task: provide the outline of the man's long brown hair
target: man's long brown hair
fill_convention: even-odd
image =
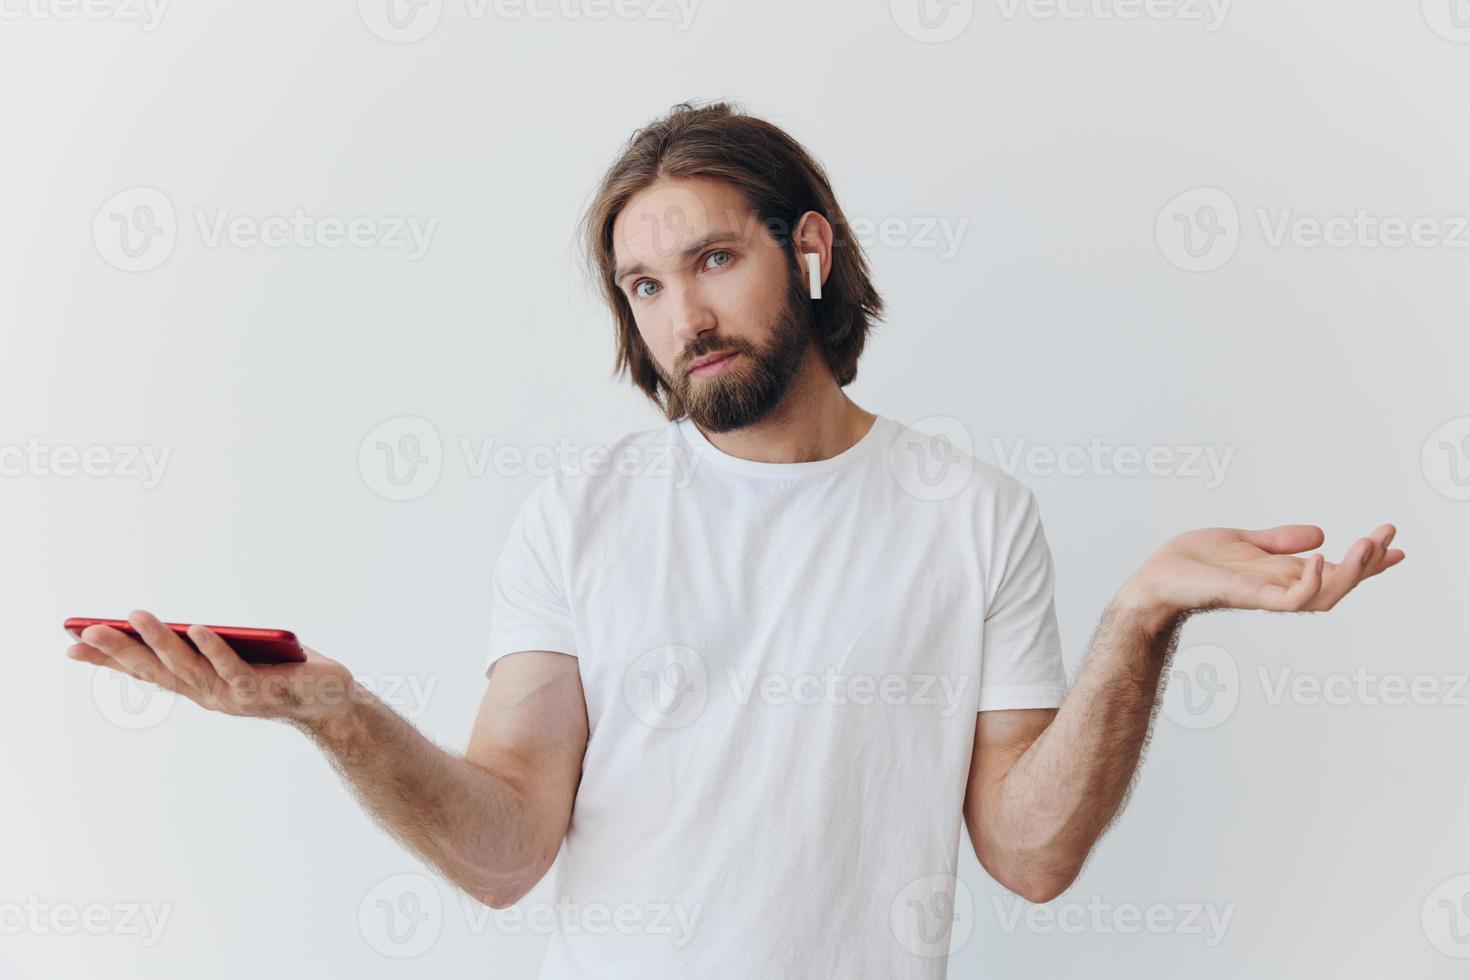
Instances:
[[[677,395],[664,384],[639,333],[627,298],[614,282],[613,222],[633,196],[661,179],[710,178],[729,182],[741,191],[756,220],[792,253],[793,275],[806,275],[792,237],[800,215],[812,210],[826,217],[834,232],[830,270],[819,300],[810,300],[815,340],[840,387],[856,378],[857,364],[874,321],[880,319],[885,305],[873,285],[860,243],[853,237],[824,170],[802,146],[781,129],[722,101],[699,107],[687,101],[674,107],[667,115],[636,131],[603,179],[581,225],[588,271],[598,284],[615,317],[617,337],[615,375],[627,375],[673,422],[687,414]]]

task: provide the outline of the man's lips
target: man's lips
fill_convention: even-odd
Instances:
[[[738,351],[726,351],[703,356],[697,360],[690,366],[689,373],[693,375],[701,375],[720,368],[729,360],[738,354]]]

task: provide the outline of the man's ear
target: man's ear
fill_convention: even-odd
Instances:
[[[802,215],[794,230],[792,243],[799,266],[808,277],[810,295],[814,299],[820,298],[821,288],[831,270],[831,252],[833,240],[833,229],[825,217],[814,211],[808,211]],[[810,264],[814,261],[818,267],[813,277]],[[808,259],[811,255],[817,256],[816,260]]]

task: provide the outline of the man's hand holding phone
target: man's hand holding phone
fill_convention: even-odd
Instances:
[[[376,820],[470,896],[495,908],[505,908],[522,897],[548,872],[568,827],[587,742],[586,705],[575,658],[559,652],[527,651],[503,659],[487,684],[468,750],[462,755],[446,751],[356,682],[346,667],[298,643],[288,631],[164,623],[146,611],[133,611],[124,621],[67,620],[66,629],[83,641],[68,648],[69,658],[116,670],[188,698],[206,709],[227,714],[280,719],[312,738]],[[228,631],[241,647],[235,650],[221,633]]]
[[[247,662],[219,635],[202,624],[189,626],[187,641],[150,613],[135,609],[126,619],[139,632],[137,637],[101,623],[88,626],[81,633],[82,641],[68,648],[69,658],[116,670],[189,699],[206,709],[232,715],[278,719],[313,724],[347,714],[360,691],[347,667],[303,646],[304,662],[284,664],[260,664]]]

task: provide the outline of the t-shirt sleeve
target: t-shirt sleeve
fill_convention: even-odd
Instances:
[[[555,484],[549,479],[538,486],[522,504],[492,573],[488,659],[485,666],[487,677],[500,657],[520,651],[549,651],[576,655],[576,645],[564,565],[568,529],[564,511],[556,497]]]
[[[1037,500],[1031,490],[1009,476],[999,498],[1008,504],[997,507],[996,547],[991,559],[980,666],[979,710],[1059,707],[1069,689],[1054,604],[1054,571]]]

